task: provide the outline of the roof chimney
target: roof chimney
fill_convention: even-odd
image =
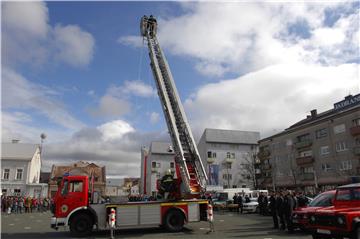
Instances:
[[[15,144],[15,143],[19,143],[20,140],[18,139],[12,139],[12,143]]]
[[[317,116],[317,111],[318,110],[315,109],[311,110],[311,116],[312,118],[316,118]]]

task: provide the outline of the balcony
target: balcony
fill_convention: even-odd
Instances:
[[[302,173],[304,174],[299,174],[299,179],[303,181],[310,181],[314,180],[314,173]]]
[[[360,156],[360,146],[357,146],[353,147],[353,153],[358,156]]]
[[[214,163],[215,162],[215,158],[207,158],[207,163],[210,164]]]
[[[299,165],[312,164],[314,161],[314,157],[312,156],[307,156],[303,157],[300,157],[296,158],[296,162],[298,166]]]
[[[295,146],[297,150],[298,149],[309,147],[312,146],[312,142],[313,144],[312,140],[303,140],[305,141],[295,142]]]
[[[235,160],[235,158],[225,158],[223,162],[224,163],[228,164],[232,164]]]
[[[352,136],[355,136],[360,135],[360,125],[356,125],[358,126],[354,126],[350,128],[350,132]]]
[[[260,160],[265,160],[269,158],[271,154],[269,150],[265,149],[266,150],[261,150],[257,153],[259,154],[257,155]]]
[[[271,165],[267,164],[265,164],[262,166],[263,170],[267,171],[265,170],[271,170]]]

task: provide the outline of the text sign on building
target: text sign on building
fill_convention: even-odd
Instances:
[[[353,105],[358,104],[356,103],[360,103],[360,94],[358,94],[354,96],[350,95],[346,97],[345,98],[345,99],[341,101],[334,104],[334,109],[337,110]]]

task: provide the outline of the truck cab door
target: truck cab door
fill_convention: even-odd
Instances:
[[[79,207],[86,206],[87,206],[87,191],[85,191],[85,182],[82,180],[73,179],[69,179],[64,181],[63,186],[61,192],[61,200],[59,200],[59,204],[57,208],[59,217],[66,217],[70,212]]]

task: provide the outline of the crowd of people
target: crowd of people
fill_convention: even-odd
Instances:
[[[273,219],[273,227],[276,229],[285,230],[287,229],[291,234],[294,230],[292,223],[292,218],[293,210],[298,207],[305,207],[308,203],[308,198],[301,192],[293,192],[286,190],[282,191],[276,192],[270,192],[268,196],[264,193],[260,193],[257,199],[259,211],[259,214],[264,215],[271,215]],[[249,203],[250,199],[248,195],[244,194],[236,193],[233,198],[233,203],[238,205],[237,211],[243,213],[243,203]]]
[[[50,208],[51,204],[53,203],[51,199],[47,198],[38,198],[27,196],[10,196],[2,195],[1,198],[1,212],[4,213],[9,214],[14,213],[19,214],[23,213],[44,212],[51,209]]]
[[[289,233],[292,233],[294,230],[292,223],[293,210],[298,207],[305,207],[308,203],[308,198],[301,192],[293,192],[286,190],[273,193],[275,192],[270,192],[269,203],[269,208],[271,215],[273,219],[273,224],[274,228],[283,230],[287,229]]]

